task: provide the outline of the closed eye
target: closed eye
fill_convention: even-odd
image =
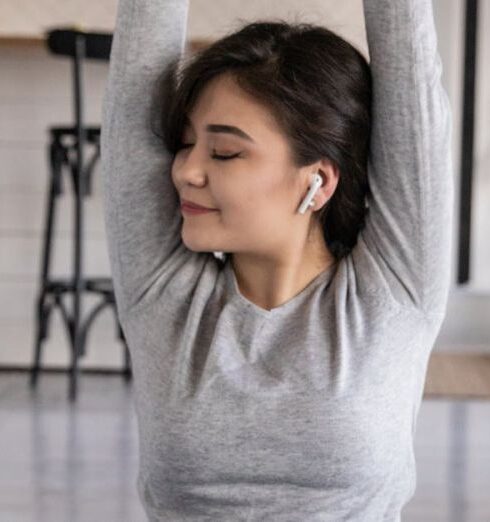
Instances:
[[[218,160],[223,161],[230,160],[235,158],[240,157],[240,153],[238,153],[226,156],[227,155],[220,155],[216,154],[215,150],[213,148],[213,154],[211,157]],[[190,147],[194,144],[180,144],[178,148],[178,150]]]

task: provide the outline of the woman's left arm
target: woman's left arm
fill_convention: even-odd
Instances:
[[[372,124],[368,171],[372,195],[369,201],[370,208],[365,227],[361,232],[363,243],[391,286],[394,293],[429,314],[445,312],[450,285],[451,251],[454,186],[451,156],[451,142],[452,120],[448,97],[441,83],[442,64],[437,49],[437,41],[431,0],[364,0],[363,5],[369,49],[373,88],[372,111]]]

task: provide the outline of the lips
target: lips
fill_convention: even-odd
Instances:
[[[194,203],[188,200],[182,199],[181,201],[181,205],[182,207],[186,207],[191,209],[202,210],[218,210],[213,208],[202,206],[196,203]]]

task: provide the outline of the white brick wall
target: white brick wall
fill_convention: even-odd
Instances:
[[[0,246],[0,364],[29,365],[33,353],[35,299],[39,285],[41,245],[48,174],[46,149],[48,127],[54,124],[70,124],[72,119],[70,62],[52,57],[43,49],[0,47]],[[490,130],[481,116],[476,137],[474,243],[472,292],[456,290],[451,299],[448,315],[437,343],[437,349],[448,346],[454,348],[469,342],[474,347],[490,343],[488,316],[490,309],[490,248],[485,236],[490,219],[488,208],[490,176],[488,166],[490,158]],[[299,9],[296,1],[250,1],[241,6],[236,0],[224,1],[191,0],[188,38],[216,38],[242,21],[271,16],[322,23],[335,30],[365,51],[366,45],[360,0],[340,3],[335,1],[307,0]],[[112,30],[116,4],[115,0],[99,3],[94,1],[0,0],[0,34],[40,35],[44,27],[56,23],[78,23],[103,30]],[[436,0],[434,4],[441,53],[444,65],[444,80],[454,111],[453,148],[456,180],[459,174],[460,118],[462,0]],[[86,201],[85,264],[86,273],[92,275],[109,275],[109,268],[101,203],[100,171],[94,171],[94,195]],[[123,348],[116,339],[115,321],[107,308],[98,318],[90,331],[86,355],[81,362],[81,367],[121,367]],[[56,275],[68,275],[71,265],[72,196],[70,190],[59,200],[53,270]],[[85,65],[86,119],[88,124],[98,124],[108,64],[88,61]],[[64,367],[70,361],[66,333],[62,330],[59,311],[55,311],[51,325],[51,335],[44,345],[44,365]],[[481,45],[477,115],[490,114],[488,55],[490,51],[489,32],[480,31]],[[490,6],[483,2],[481,16],[490,21]],[[94,301],[87,298],[84,305],[86,311]]]

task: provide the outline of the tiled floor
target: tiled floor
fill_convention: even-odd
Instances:
[[[128,388],[120,376],[82,375],[77,403],[73,405],[67,399],[67,375],[41,374],[37,392],[31,395],[28,385],[28,375],[21,373],[0,373],[0,522],[144,522],[145,517],[138,499],[135,485],[138,460],[138,436],[133,405],[131,384]],[[419,413],[415,447],[417,463],[417,488],[414,496],[402,512],[402,522],[490,522],[490,401],[470,401],[424,400]]]

